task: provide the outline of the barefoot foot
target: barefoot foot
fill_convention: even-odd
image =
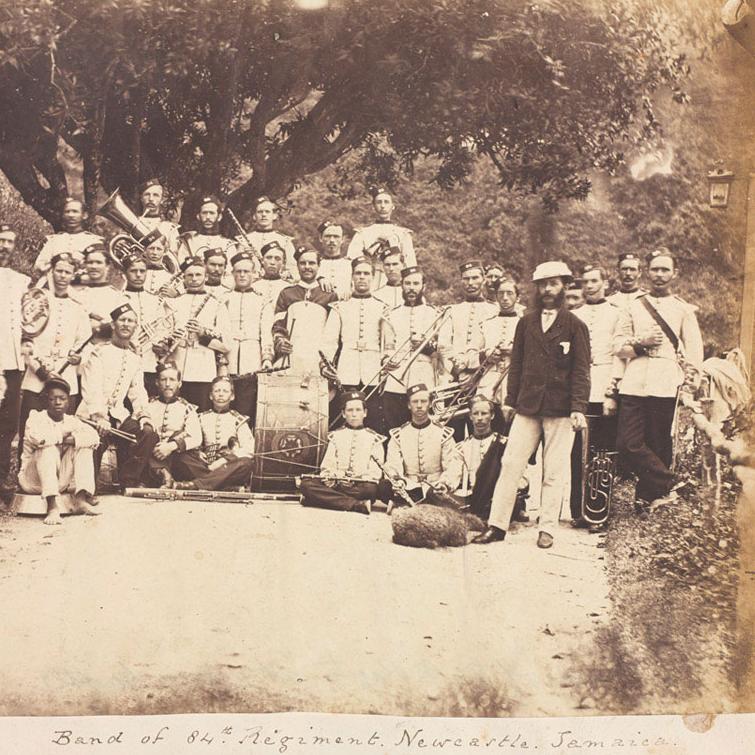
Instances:
[[[61,525],[62,521],[59,510],[57,507],[49,511],[43,522],[46,525]]]

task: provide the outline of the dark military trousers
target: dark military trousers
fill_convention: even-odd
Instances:
[[[21,391],[20,386],[24,372],[20,370],[5,370],[4,375],[6,386],[5,394],[0,405],[0,486],[4,484],[10,469],[10,453],[13,439],[18,432],[21,404]]]
[[[119,485],[123,487],[140,487],[155,446],[159,443],[159,436],[152,430],[141,430],[138,421],[130,416],[118,426],[118,430],[136,435],[136,443],[132,443],[112,435],[107,435],[101,439],[100,443],[94,454],[95,478],[99,475],[101,460],[106,449],[110,444],[115,447],[117,460],[118,480]],[[115,428],[115,420],[111,419],[111,425]]]
[[[320,479],[304,479],[301,483],[300,490],[302,494],[302,505],[345,511],[352,511],[363,500],[374,500],[381,497],[382,491],[376,482],[336,482],[333,487],[326,486]]]
[[[676,403],[676,399],[672,397],[643,397],[622,395],[619,412],[617,443],[617,449],[627,468],[637,475],[636,498],[648,501],[667,495],[673,484],[673,474],[670,469],[672,461],[673,451],[672,427]]]
[[[193,481],[199,490],[227,490],[249,485],[253,466],[253,458],[239,458],[231,460],[221,467],[211,470],[207,464],[197,452],[184,453],[177,462],[175,478]]]

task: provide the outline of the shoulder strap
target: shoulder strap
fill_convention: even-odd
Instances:
[[[671,342],[675,351],[679,350],[680,343],[678,337],[646,296],[642,296],[640,300],[647,311],[658,325],[666,336]]]

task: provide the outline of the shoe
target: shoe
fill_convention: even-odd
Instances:
[[[488,526],[484,532],[474,538],[471,542],[477,544],[487,544],[504,540],[506,536],[506,531],[494,526]]]
[[[637,498],[635,501],[634,506],[635,514],[642,520],[647,520],[649,517],[649,511],[648,509],[649,505],[647,501],[643,499]]]
[[[358,501],[352,509],[353,512],[358,513],[365,515],[369,515],[370,511],[369,502],[365,501]]]
[[[571,519],[571,527],[577,529],[585,529],[589,527],[588,523],[582,519]]]
[[[159,469],[159,474],[161,479],[161,483],[160,487],[163,489],[171,489],[175,486],[175,482],[172,476],[168,470],[164,468]]]
[[[180,481],[174,483],[173,488],[177,490],[196,490],[197,488],[195,482],[191,481]]]
[[[599,534],[605,532],[606,524],[602,523],[603,524],[590,524],[588,527],[588,532],[591,534]]]
[[[545,549],[552,547],[554,540],[553,536],[548,533],[544,531],[540,531],[538,537],[537,543],[537,547]]]

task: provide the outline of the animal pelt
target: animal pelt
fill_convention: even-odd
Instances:
[[[415,507],[398,509],[393,512],[391,519],[393,531],[393,542],[404,546],[429,548],[462,546],[468,544],[468,532],[484,531],[484,523],[473,514],[465,513],[449,508],[430,505],[419,505]]]

